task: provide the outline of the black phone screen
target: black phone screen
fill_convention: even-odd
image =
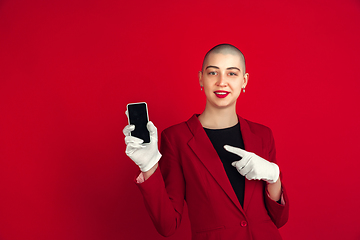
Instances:
[[[149,143],[150,141],[150,137],[149,132],[146,126],[148,122],[147,106],[146,103],[136,103],[132,104],[128,104],[127,107],[129,120],[129,124],[134,125],[135,125],[135,129],[131,132],[131,136],[137,137],[145,141],[143,142],[145,143]]]

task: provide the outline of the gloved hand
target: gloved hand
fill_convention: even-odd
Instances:
[[[142,172],[146,172],[150,170],[160,159],[161,155],[158,149],[157,141],[158,141],[157,133],[157,129],[150,120],[147,124],[147,128],[150,134],[150,143],[143,143],[143,140],[136,137],[131,136],[130,133],[135,129],[135,125],[127,125],[123,130],[125,137],[125,142],[127,146],[125,152],[139,167]]]
[[[269,183],[274,183],[278,180],[280,171],[278,165],[274,163],[268,161],[251,152],[248,152],[240,148],[234,147],[225,144],[224,149],[243,158],[238,161],[232,162],[232,166],[236,167],[239,173],[244,176],[249,180],[263,180]]]

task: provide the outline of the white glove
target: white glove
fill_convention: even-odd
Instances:
[[[278,165],[274,163],[268,161],[251,152],[248,152],[240,148],[234,147],[225,144],[224,149],[243,158],[238,161],[232,162],[232,166],[236,167],[239,173],[244,176],[249,180],[263,180],[269,183],[274,183],[278,180],[280,171]]]
[[[161,156],[160,152],[159,152],[157,143],[158,141],[157,133],[157,129],[150,120],[147,124],[147,128],[150,134],[150,143],[143,143],[143,140],[139,138],[131,136],[130,133],[135,129],[135,125],[127,125],[123,130],[125,137],[125,142],[127,146],[125,152],[139,167],[142,172],[147,172],[160,160]]]

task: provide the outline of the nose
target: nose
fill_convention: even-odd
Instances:
[[[217,83],[216,81],[217,86],[224,87],[226,87],[227,86],[226,77],[224,74],[219,74],[219,77]]]

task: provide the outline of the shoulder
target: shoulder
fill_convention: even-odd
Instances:
[[[167,134],[165,135],[171,134],[175,134],[173,133],[185,135],[188,134],[193,135],[192,132],[196,129],[201,127],[202,128],[200,123],[197,118],[197,114],[194,114],[191,118],[186,121],[173,125],[167,128],[162,131],[162,134]]]
[[[272,131],[269,127],[262,124],[245,119],[241,119],[244,120],[239,122],[243,122],[241,123],[246,124],[249,129],[252,133],[261,137],[264,138],[272,137]],[[239,118],[240,120],[240,117]]]
[[[245,119],[244,119],[249,126],[251,130],[256,131],[271,131],[271,129],[269,127],[259,123],[255,122]]]
[[[169,127],[168,127],[162,131],[162,134],[167,134],[165,135],[176,133],[187,131],[188,129],[186,122],[185,121],[171,126]]]
[[[168,127],[162,131],[161,135],[162,137],[171,138],[173,137],[181,139],[188,137],[189,138],[192,136],[188,123],[193,117],[189,119],[189,120],[178,123],[169,127]]]
[[[160,140],[161,144],[160,143],[161,154],[166,153],[170,150],[174,152],[180,151],[180,149],[185,149],[187,148],[187,144],[193,137],[193,135],[188,125],[187,121],[185,121],[171,126],[165,129],[161,132]]]
[[[260,152],[256,154],[259,154],[266,159],[273,161],[273,162],[276,161],[274,155],[275,151],[275,145],[274,138],[272,132],[270,128],[262,124],[261,124],[251,121],[243,119],[242,121],[243,125],[242,127],[241,125],[241,131],[243,135],[244,141],[251,138],[260,140],[262,144],[263,152],[263,153]]]
[[[186,127],[186,121],[183,121],[181,122],[168,127],[165,129],[163,130],[166,131],[173,131],[180,130]]]

